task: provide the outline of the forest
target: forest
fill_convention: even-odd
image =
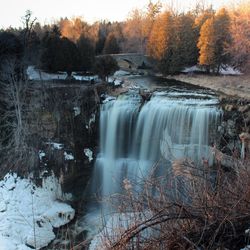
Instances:
[[[97,21],[91,24],[87,23],[82,17],[62,18],[54,23],[43,25],[39,23],[29,9],[22,18],[23,24],[22,28],[14,28],[10,27],[0,32],[0,47],[5,49],[0,52],[0,57],[3,58],[10,54],[19,55],[26,64],[34,65],[48,72],[66,71],[69,73],[73,71],[93,71],[95,62],[95,56],[107,54],[128,53],[140,53],[148,55],[156,62],[157,70],[166,75],[179,72],[186,67],[198,64],[208,72],[219,73],[221,67],[232,66],[244,72],[249,71],[249,55],[250,41],[249,37],[250,31],[249,23],[250,13],[249,6],[245,0],[238,5],[214,10],[212,6],[198,3],[194,9],[180,13],[172,8],[164,8],[160,1],[154,3],[150,1],[145,9],[135,9],[130,12],[126,20],[122,22]]]

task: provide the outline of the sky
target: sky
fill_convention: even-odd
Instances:
[[[36,17],[41,24],[51,23],[57,20],[61,17],[67,17],[82,16],[87,21],[91,23],[98,20],[120,21],[125,20],[129,12],[134,8],[144,8],[150,0],[1,0],[0,11],[0,28],[6,28],[10,26],[14,27],[18,27],[22,26],[21,17],[24,16],[26,10],[28,9],[32,11],[34,17]],[[167,3],[174,1],[181,8],[187,9],[194,4],[197,0],[163,0],[160,2]],[[215,8],[226,5],[233,0],[205,0],[209,3],[212,3]],[[155,0],[151,2],[156,2]]]

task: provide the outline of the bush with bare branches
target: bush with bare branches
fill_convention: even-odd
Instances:
[[[28,96],[28,82],[22,69],[18,63],[10,58],[6,61],[0,73],[0,101],[1,99],[0,108],[1,117],[0,126],[1,130],[0,137],[0,151],[2,162],[2,173],[10,170],[19,170],[13,168],[28,163],[32,166],[37,158],[37,154],[28,142],[28,137],[29,133],[27,115],[31,109],[31,104],[30,106],[27,100]],[[6,169],[3,169],[4,161],[6,164]]]
[[[113,204],[119,204],[118,213],[113,216],[106,225],[101,233],[96,236],[89,249],[98,249],[98,245],[103,249],[198,249],[238,249],[245,244],[249,237],[244,234],[250,223],[250,176],[249,161],[236,167],[238,171],[225,171],[219,166],[213,169],[205,165],[201,168],[196,167],[192,162],[185,160],[174,162],[171,170],[164,176],[156,178],[151,177],[146,180],[140,193],[136,193],[136,185],[125,179],[123,184],[125,193],[112,197]]]

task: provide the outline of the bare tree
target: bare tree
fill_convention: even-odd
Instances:
[[[28,82],[22,72],[15,70],[19,67],[16,60],[10,57],[4,64],[0,73],[0,84],[1,88],[0,95],[1,103],[0,108],[1,118],[1,129],[0,148],[2,156],[7,162],[12,162],[12,166],[21,165],[21,161],[23,163],[28,161],[32,164],[31,159],[35,159],[33,150],[31,148],[28,143],[28,137],[29,133],[28,126],[27,115],[29,111],[29,106],[27,98],[28,96]]]
[[[34,19],[32,16],[32,12],[29,10],[27,10],[25,14],[22,18],[22,20],[24,28],[24,33],[23,40],[24,48],[27,48],[31,35],[31,33],[34,27],[35,23],[37,20],[36,16]]]
[[[136,192],[138,184],[129,182],[126,178],[123,182],[125,193],[111,197],[113,204],[119,204],[118,209],[118,213],[111,217],[101,233],[99,234],[100,244],[96,249],[172,249],[233,249],[240,246],[240,241],[245,234],[245,230],[248,229],[250,196],[249,189],[250,181],[249,162],[241,165],[238,173],[231,172],[225,172],[219,165],[216,169],[212,169],[205,164],[202,168],[197,167],[190,161],[185,160],[174,162],[172,168],[166,175],[156,178],[152,176],[145,181],[140,193]]]

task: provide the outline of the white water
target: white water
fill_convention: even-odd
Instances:
[[[121,191],[121,187],[124,179],[129,179],[132,183],[141,181],[145,177],[152,171],[153,166],[163,159],[166,163],[175,159],[188,158],[199,164],[205,159],[209,160],[209,164],[212,164],[213,158],[208,146],[213,143],[221,113],[217,106],[217,100],[201,93],[184,92],[180,93],[174,92],[170,93],[162,92],[155,92],[150,101],[142,105],[140,96],[134,92],[129,94],[121,96],[116,100],[110,101],[102,105],[100,119],[100,153],[96,161],[95,172],[93,175],[92,192],[98,193],[102,198]]]

